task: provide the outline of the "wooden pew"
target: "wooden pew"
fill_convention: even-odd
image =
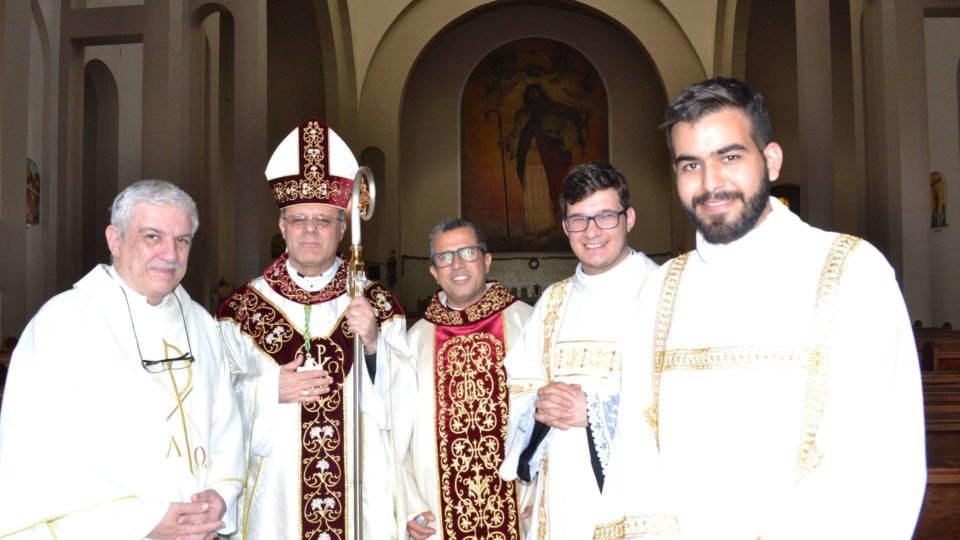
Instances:
[[[925,496],[919,521],[913,539],[918,540],[938,540],[956,537],[956,531],[960,530],[960,372],[926,372],[922,374],[926,423],[926,435],[928,478]]]
[[[960,372],[927,372],[922,374],[924,407],[927,432],[954,431],[960,431]]]
[[[915,340],[922,371],[941,371],[960,370],[960,330],[953,330],[949,323],[945,323],[942,328],[925,328],[918,325],[914,325]]]
[[[922,347],[920,354],[921,369],[925,371],[960,371],[960,339],[954,340],[948,340],[945,339],[936,341],[927,341]]]

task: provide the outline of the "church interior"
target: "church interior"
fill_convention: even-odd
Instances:
[[[260,273],[283,249],[274,202],[262,173],[274,148],[296,125],[316,116],[348,142],[360,164],[371,168],[376,184],[375,214],[363,227],[364,252],[372,277],[392,288],[412,318],[437,287],[429,272],[428,232],[440,219],[461,216],[479,222],[491,239],[493,277],[532,303],[546,286],[570,274],[577,261],[564,245],[548,195],[548,149],[522,145],[530,100],[550,101],[553,121],[541,125],[573,160],[607,159],[626,175],[638,218],[629,243],[661,263],[694,247],[694,230],[678,203],[660,124],[666,106],[685,86],[716,75],[743,79],[765,94],[786,162],[773,191],[810,224],[863,237],[877,247],[894,267],[914,326],[924,379],[929,467],[927,498],[915,538],[954,538],[960,528],[960,329],[960,230],[954,209],[960,205],[960,98],[960,0],[0,0],[0,335],[6,360],[13,342],[42,304],[109,257],[104,232],[115,193],[141,178],[165,178],[183,187],[198,202],[200,225],[183,285],[194,299],[212,311],[229,291]]]

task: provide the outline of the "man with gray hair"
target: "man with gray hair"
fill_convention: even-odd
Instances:
[[[197,207],[189,195],[170,182],[144,179],[128,187],[115,198],[106,235],[113,264],[99,264],[69,290],[48,301],[29,323],[13,353],[0,429],[0,537],[210,539],[235,529],[235,501],[242,488],[243,465],[241,423],[214,320],[178,285],[185,273],[192,240],[198,225]]]
[[[445,219],[430,232],[431,273],[440,287],[421,318],[408,333],[408,342],[416,357],[418,386],[417,409],[407,463],[405,463],[407,531],[414,540],[422,540],[439,532],[437,538],[521,538],[521,495],[519,482],[502,480],[497,473],[503,459],[508,416],[507,377],[503,362],[510,346],[517,342],[532,308],[515,297],[498,282],[485,280],[493,263],[483,234],[475,224],[462,219]]]

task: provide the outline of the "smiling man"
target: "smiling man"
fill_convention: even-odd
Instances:
[[[245,539],[356,538],[352,518],[358,511],[351,498],[357,466],[354,462],[355,428],[362,425],[363,493],[363,530],[365,537],[389,540],[405,534],[406,520],[398,513],[400,462],[405,454],[413,417],[401,410],[411,401],[415,385],[413,367],[405,351],[405,319],[398,301],[382,286],[370,282],[361,297],[350,299],[347,290],[347,265],[336,253],[346,229],[345,217],[358,165],[350,149],[334,131],[315,119],[296,127],[278,146],[266,167],[266,175],[280,212],[278,224],[288,249],[259,276],[233,293],[216,312],[245,424],[249,457],[240,536]],[[362,376],[361,419],[354,416],[354,377]],[[361,337],[364,362],[354,365],[354,335]]]
[[[242,487],[243,463],[241,424],[213,318],[178,285],[185,273],[198,218],[195,202],[177,186],[161,180],[144,180],[130,185],[115,198],[106,235],[113,265],[99,264],[69,290],[48,301],[26,327],[12,358],[0,429],[0,538],[172,538],[207,539],[236,529],[236,499]]]
[[[431,273],[440,287],[420,319],[407,335],[418,366],[417,412],[409,457],[405,468],[409,536],[415,540],[422,540],[439,532],[438,537],[452,540],[487,538],[521,539],[522,494],[516,482],[502,480],[497,473],[503,458],[508,415],[507,379],[503,363],[506,353],[516,344],[532,308],[516,298],[498,282],[486,282],[493,261],[484,236],[476,225],[463,219],[447,219],[436,225],[430,234]]]
[[[773,137],[764,97],[742,81],[717,77],[684,90],[667,111],[664,127],[672,155],[680,201],[697,227],[697,249],[673,259],[649,278],[641,293],[636,329],[641,361],[624,365],[622,397],[611,488],[626,508],[611,524],[598,528],[596,538],[654,537],[658,532],[699,539],[756,538],[911,538],[922,500],[925,482],[923,403],[914,337],[892,268],[874,247],[856,237],[823,231],[807,225],[769,193],[769,184],[780,176],[784,153]]]
[[[563,181],[560,203],[563,214],[563,228],[579,261],[574,276],[549,287],[538,302],[518,344],[509,352],[506,363],[510,386],[510,416],[506,458],[500,470],[503,478],[534,484],[533,517],[526,538],[589,538],[599,518],[620,389],[620,365],[626,361],[624,345],[629,331],[624,322],[636,308],[636,297],[647,274],[658,267],[648,257],[629,248],[626,236],[635,224],[635,211],[629,204],[629,190],[624,176],[609,163],[594,161],[573,168]]]

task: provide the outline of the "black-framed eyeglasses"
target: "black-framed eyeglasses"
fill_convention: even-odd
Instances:
[[[309,216],[301,215],[296,215],[292,216],[287,216],[283,218],[290,226],[296,229],[306,229],[311,222],[317,230],[331,228],[334,224],[343,221],[338,218],[334,219],[324,215]]]
[[[452,265],[455,256],[459,257],[462,262],[473,262],[477,260],[483,252],[480,246],[474,245],[463,247],[453,250],[437,253],[432,256],[432,262],[435,267],[442,268]]]
[[[122,286],[119,287],[123,295],[128,309],[128,313],[142,367],[147,372],[153,374],[163,373],[164,371],[185,369],[191,366],[195,360],[190,342],[182,304],[176,294],[172,295],[177,302],[184,327],[184,334],[186,338],[188,350],[187,352],[178,357],[168,359],[150,360],[143,358],[142,350],[140,346],[128,298]]]
[[[593,221],[599,229],[611,229],[615,228],[619,225],[620,217],[626,214],[627,209],[619,211],[605,211],[593,216],[585,216],[577,215],[564,217],[564,221],[568,232],[580,232],[584,231],[588,228],[590,221]]]

